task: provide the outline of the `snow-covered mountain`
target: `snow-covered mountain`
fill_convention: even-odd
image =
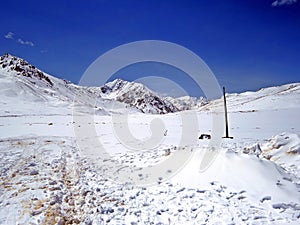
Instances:
[[[45,84],[49,86],[53,86],[53,84],[50,78],[44,73],[40,70],[36,68],[23,59],[13,56],[7,53],[0,57],[0,66],[8,72],[14,72],[15,74],[31,78],[33,79],[30,79],[33,84],[35,84],[35,80],[36,78],[39,80],[44,81]]]
[[[208,102],[204,97],[196,98],[197,97],[184,96],[176,98],[170,97],[165,97],[165,99],[170,102],[180,111],[195,109],[196,110],[203,106],[207,104]]]
[[[134,82],[130,82],[119,79],[117,79],[108,83],[101,88],[103,94],[101,95],[105,98],[112,99],[122,102],[126,103],[139,109],[143,112],[148,113],[162,114],[181,111],[194,109],[198,109],[203,105],[207,104],[207,100],[202,97],[198,98],[194,97],[186,96],[175,98],[170,96],[166,97],[161,96],[157,93],[149,89],[144,85],[140,83]]]
[[[162,114],[170,113],[179,111],[180,110],[171,103],[171,102],[166,99],[161,97],[156,93],[152,91],[142,84],[141,83],[131,82],[126,81],[119,79],[118,79],[106,84],[101,88],[102,92],[102,97],[119,101],[135,107],[145,113]]]
[[[1,97],[14,99],[16,97],[22,99],[26,102],[43,102],[49,104],[71,104],[75,99],[75,104],[81,104],[93,106],[95,100],[94,98],[100,95],[100,89],[91,87],[82,87],[75,85],[70,82],[52,76],[40,70],[23,59],[7,54],[0,57],[0,86]]]
[[[33,99],[35,101],[43,101],[52,104],[70,104],[74,99],[76,104],[94,107],[95,102],[95,107],[100,109],[106,112],[111,111],[112,102],[118,102],[122,103],[124,107],[136,109],[144,113],[159,114],[163,114],[176,112],[184,110],[194,109],[206,103],[203,98],[198,99],[190,97],[173,98],[171,97],[163,97],[147,88],[145,85],[138,83],[125,81],[118,79],[112,82],[108,83],[101,87],[82,87],[65,80],[54,77],[40,70],[23,59],[8,54],[6,54],[0,57],[0,77],[3,81],[1,84],[1,91],[5,97],[13,97],[18,95],[26,101]]]

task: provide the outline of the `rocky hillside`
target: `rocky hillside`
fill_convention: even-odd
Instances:
[[[53,86],[53,83],[49,77],[50,76],[45,75],[45,73],[38,69],[34,66],[30,64],[26,61],[25,60],[11,55],[7,53],[0,57],[0,67],[1,67],[8,72],[12,71],[16,73],[17,75],[21,75],[26,77],[33,78],[34,77],[44,81],[50,86]]]
[[[168,97],[162,97],[157,93],[149,89],[144,85],[140,83],[126,81],[119,79],[113,81],[104,85],[101,89],[103,98],[112,99],[128,104],[137,108],[143,112],[146,113],[162,114],[180,111],[194,109],[198,108],[202,106],[208,102],[203,98],[198,99],[193,97],[186,96],[178,98]]]
[[[138,83],[125,81],[120,79],[117,79],[112,82],[108,83],[101,88],[104,98],[113,99],[118,101],[123,102],[131,106],[133,106],[145,113],[162,114],[170,113],[179,111],[179,109],[172,104],[172,103],[165,99],[160,97],[159,95],[152,91],[142,84]]]

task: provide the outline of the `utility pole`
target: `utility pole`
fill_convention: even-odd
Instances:
[[[228,122],[228,118],[227,107],[226,98],[225,93],[226,95],[225,87],[223,87],[223,93],[224,101],[225,117],[225,127],[226,125],[225,130],[225,137],[222,138],[228,138],[233,139],[233,137],[230,137],[229,134]]]

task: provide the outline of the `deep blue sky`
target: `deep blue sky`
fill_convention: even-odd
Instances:
[[[24,58],[44,71],[58,77],[65,78],[77,84],[86,69],[98,56],[119,45],[138,40],[161,40],[173,42],[192,50],[202,58],[212,70],[222,86],[226,86],[229,92],[240,92],[246,90],[256,90],[262,87],[300,81],[300,5],[299,1],[294,4],[273,7],[272,3],[276,0],[208,0],[181,1],[171,0],[127,0],[63,1],[21,1],[2,1],[0,10],[1,20],[0,54],[7,52]],[[12,39],[3,37],[13,31]],[[130,80],[137,77],[123,75]],[[182,85],[189,82],[182,78]],[[198,91],[191,92],[194,96]],[[194,89],[192,85],[187,88]]]

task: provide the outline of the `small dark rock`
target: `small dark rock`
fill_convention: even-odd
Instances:
[[[122,207],[120,207],[119,206],[118,211],[122,212],[126,210]]]
[[[109,213],[113,213],[114,211],[114,209],[112,208],[108,208],[107,212]]]
[[[50,183],[49,181],[49,185],[56,185],[58,183],[55,181],[51,181]]]
[[[36,170],[34,170],[30,172],[30,175],[38,175],[40,173]]]
[[[38,214],[42,213],[42,210],[38,210],[34,211],[30,214],[33,216],[40,215]]]
[[[271,200],[271,196],[267,196],[263,197],[260,201],[261,202],[268,201],[266,200]]]
[[[278,204],[274,204],[271,206],[275,209],[286,209],[287,207],[287,205],[283,203],[276,203]]]
[[[28,167],[32,167],[36,166],[36,163],[33,163],[33,162],[29,164]]]
[[[193,212],[197,210],[199,208],[193,207],[191,209],[192,213]]]
[[[52,191],[60,190],[62,189],[58,186],[54,186],[56,187],[50,187],[49,190]]]
[[[177,193],[181,192],[185,190],[184,186],[183,188],[182,188],[178,190],[177,189]]]
[[[241,200],[247,198],[244,196],[238,196],[238,200]]]

